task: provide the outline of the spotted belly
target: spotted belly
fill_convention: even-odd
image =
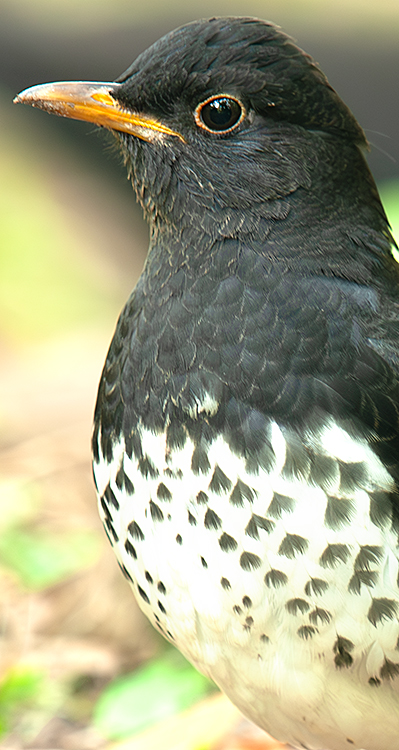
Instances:
[[[170,449],[164,432],[155,434],[138,424],[129,452],[123,441],[114,443],[112,461],[106,462],[100,453],[94,468],[101,516],[121,567],[132,586],[139,605],[157,629],[176,645],[200,670],[212,677],[243,711],[277,738],[308,748],[358,748],[399,750],[399,585],[398,536],[393,527],[389,494],[393,486],[391,477],[365,440],[355,439],[331,421],[317,434],[308,434],[300,441],[295,433],[271,423],[272,460],[268,466],[249,470],[245,459],[234,454],[221,435],[201,452],[188,436],[183,445]],[[391,719],[387,724],[387,705]]]

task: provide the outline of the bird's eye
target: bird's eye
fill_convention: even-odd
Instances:
[[[242,120],[245,116],[246,112],[244,107],[240,101],[230,96],[222,95],[217,95],[209,98],[196,107],[194,115],[196,123],[199,127],[211,132],[225,133],[236,127]]]

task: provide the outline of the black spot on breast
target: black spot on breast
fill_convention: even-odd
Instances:
[[[246,500],[252,503],[254,496],[254,491],[247,485],[239,479],[238,479],[230,495],[230,501],[233,505],[243,507],[245,499]]]
[[[112,505],[115,509],[119,509],[119,503],[114,493],[111,488],[109,482],[108,484],[102,496],[102,497],[108,506]]]
[[[163,614],[167,614],[166,610],[164,606],[161,601],[158,600],[157,605],[159,609]]]
[[[260,637],[261,642],[263,643],[267,643],[271,640],[270,639],[266,634],[262,634]]]
[[[197,504],[202,505],[203,505],[207,504],[208,500],[208,497],[206,493],[200,490],[196,496],[196,498]]]
[[[189,511],[188,512],[188,519],[189,523],[191,526],[195,526],[197,525],[197,521],[194,515]]]
[[[286,574],[279,570],[275,569],[271,569],[271,570],[267,572],[264,578],[266,585],[270,588],[272,587],[276,589],[284,585],[288,582],[288,578]]]
[[[145,577],[148,583],[153,584],[153,579],[151,575],[148,571],[145,571]]]
[[[125,492],[130,496],[135,493],[135,489],[133,484],[125,472],[124,483]]]
[[[134,581],[132,577],[126,567],[126,566],[117,561],[121,571],[123,575],[130,583],[134,583]]]
[[[298,535],[292,534],[286,534],[279,547],[278,554],[283,555],[288,558],[291,559],[295,558],[297,554],[304,554],[308,546],[308,541],[304,538]]]
[[[255,539],[259,539],[259,528],[269,533],[273,530],[274,526],[275,525],[273,521],[258,515],[252,514],[251,518],[247,525],[245,529],[245,534]]]
[[[163,582],[159,581],[157,585],[157,588],[160,593],[164,595],[166,594],[166,588]]]
[[[300,627],[297,631],[298,636],[304,640],[307,640],[311,638],[318,632],[316,628],[312,626],[306,625]]]
[[[146,455],[139,459],[138,464],[138,468],[141,474],[146,478],[150,477],[151,478],[156,478],[159,474],[158,470],[147,455]]]
[[[125,490],[128,495],[133,495],[135,491],[134,486],[132,482],[125,472],[123,466],[121,465],[117,473],[115,480],[116,486],[121,490]]]
[[[109,516],[104,519],[104,527],[111,544],[112,545],[115,543],[119,542],[119,538],[117,534],[113,525],[112,520]]]
[[[219,466],[216,466],[211,480],[209,484],[209,489],[217,494],[221,494],[223,492],[227,492],[230,488],[232,483],[228,477],[224,473]]]
[[[279,520],[284,512],[288,513],[293,511],[295,504],[294,499],[284,495],[278,493],[274,493],[272,500],[267,510],[267,514]]]
[[[379,491],[369,493],[370,501],[370,518],[373,524],[381,528],[383,528],[391,521],[393,505],[390,493]]]
[[[136,459],[140,460],[143,454],[142,449],[141,439],[139,434],[136,430],[134,433],[129,435],[125,436],[125,447],[127,455],[131,459],[134,454]]]
[[[309,613],[309,620],[312,624],[316,625],[321,624],[327,624],[331,621],[332,617],[331,613],[324,609],[316,607],[313,611]]]
[[[186,443],[187,437],[187,432],[185,427],[180,421],[176,419],[172,419],[167,427],[166,442],[167,447],[171,450],[176,449],[182,449]]]
[[[238,547],[237,542],[235,539],[225,532],[224,532],[218,541],[221,549],[226,552],[233,551]]]
[[[148,596],[144,590],[138,585],[137,587],[138,591],[139,594],[144,601],[148,604],[150,603],[150,600]]]
[[[210,529],[217,530],[221,528],[222,523],[220,518],[212,509],[208,508],[205,514],[204,521],[204,525],[206,529]]]
[[[233,612],[238,615],[240,615],[242,614],[242,610],[240,606],[236,605],[234,605],[233,608]]]
[[[340,478],[340,492],[348,494],[352,494],[356,489],[364,487],[365,483],[367,480],[367,468],[365,464],[360,462],[353,462],[346,463],[339,460]]]
[[[376,627],[379,622],[383,622],[385,620],[395,620],[398,609],[398,603],[394,600],[386,598],[373,598],[367,616],[370,622]]]
[[[304,600],[299,598],[295,598],[286,602],[285,606],[288,612],[292,615],[296,616],[299,614],[304,614],[310,609],[310,605]]]
[[[350,555],[350,551],[347,545],[341,544],[329,544],[326,548],[322,554],[319,561],[321,566],[327,568],[334,568],[340,563],[346,563]]]
[[[284,466],[282,472],[283,477],[288,478],[305,478],[309,475],[310,467],[310,456],[307,449],[296,435],[290,434],[288,438],[286,435],[286,457]]]
[[[337,481],[339,471],[336,459],[322,454],[315,454],[311,453],[311,458],[309,482],[315,486],[318,486],[325,490]]]
[[[382,680],[393,680],[394,678],[399,676],[399,665],[389,659],[384,659],[384,662],[380,670],[380,676]]]
[[[179,534],[177,534],[176,538],[176,542],[180,545],[182,545],[182,536]]]
[[[374,677],[370,677],[368,681],[368,684],[375,687],[379,687],[381,685],[381,681],[378,678]]]
[[[247,451],[245,463],[247,473],[258,474],[260,469],[263,469],[268,474],[273,468],[275,464],[275,454],[272,445],[266,440],[263,434],[263,442],[255,447],[253,444],[253,450]]]
[[[191,464],[191,468],[194,474],[198,475],[201,473],[205,474],[210,470],[211,466],[208,457],[207,450],[203,445],[199,444],[194,450],[192,457]]]
[[[349,582],[348,587],[348,592],[355,594],[361,594],[361,584],[371,588],[375,586],[378,580],[378,572],[374,571],[364,570],[359,570],[354,573]]]
[[[228,578],[222,577],[220,582],[222,587],[224,590],[228,590],[231,589],[231,584],[229,580],[227,579]]]
[[[252,616],[247,616],[245,619],[245,623],[244,627],[249,630],[253,624],[254,622],[254,620]]]
[[[252,601],[250,597],[248,596],[244,596],[242,599],[243,606],[248,609],[252,607]]]
[[[101,506],[104,513],[104,517],[103,522],[104,528],[111,545],[119,541],[118,536],[113,525],[113,518],[106,501],[104,494],[100,499]]]
[[[151,500],[150,500],[149,504],[151,516],[154,521],[159,522],[163,520],[164,516],[163,512],[159,506]]]
[[[103,495],[100,499],[100,502],[101,506],[106,518],[112,521],[112,516],[109,509],[107,504],[104,498],[104,496]]]
[[[354,648],[354,644],[349,640],[344,637],[338,636],[334,644],[333,649],[335,656],[334,660],[335,664],[338,669],[350,667],[353,662],[353,658],[350,653]]]
[[[305,592],[308,596],[315,595],[320,595],[324,593],[328,589],[329,585],[327,581],[317,578],[311,578],[306,584],[304,588]]]
[[[246,571],[250,571],[259,568],[261,565],[261,558],[257,555],[253,553],[244,551],[240,557],[240,565],[242,569]]]
[[[94,470],[94,465],[93,467],[92,476],[94,483],[97,494],[99,491],[97,479]],[[93,458],[96,463],[98,463],[99,459],[97,444],[96,445],[96,452],[97,456],[94,455],[94,447],[93,450]]]
[[[172,494],[166,485],[162,482],[158,485],[157,490],[157,497],[161,500],[167,501],[171,501],[172,497]]]
[[[133,557],[133,559],[137,559],[137,553],[134,547],[128,539],[126,539],[124,546],[126,551],[129,555]]]
[[[124,477],[125,473],[122,464],[119,468],[115,478],[115,482],[118,489],[123,489],[124,485]]]
[[[208,565],[204,557],[201,556],[201,563],[203,567],[203,568],[207,569],[208,567]]]
[[[383,550],[380,546],[372,545],[365,545],[361,546],[360,550],[355,560],[355,570],[370,570],[370,565],[377,565],[383,557]]]
[[[324,521],[326,527],[337,531],[350,522],[353,516],[354,508],[351,500],[329,496],[327,499],[327,504],[325,512]]]

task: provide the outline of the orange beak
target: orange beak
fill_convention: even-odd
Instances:
[[[185,142],[183,136],[155,119],[126,109],[115,97],[115,93],[121,85],[117,83],[98,83],[75,81],[77,82],[60,82],[37,85],[23,91],[14,98],[14,103],[24,103],[64,117],[85,121],[111,129],[127,133],[148,141],[160,140],[165,136],[174,136]]]

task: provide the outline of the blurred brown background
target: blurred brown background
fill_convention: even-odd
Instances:
[[[399,6],[396,0],[262,0],[200,0],[196,3],[118,0],[0,0],[0,569],[0,727],[6,748],[38,747],[95,748],[103,744],[90,722],[93,703],[109,679],[134,668],[163,647],[139,612],[109,550],[98,520],[90,470],[91,419],[98,379],[117,316],[139,274],[147,247],[147,232],[111,137],[85,124],[51,117],[41,112],[10,104],[14,95],[28,86],[51,80],[111,80],[120,74],[143,49],[172,28],[195,18],[213,15],[254,15],[276,22],[319,62],[330,81],[358,118],[372,146],[369,161],[376,179],[380,183],[392,223],[398,226],[399,142]],[[42,674],[45,687],[15,696],[10,687],[26,673],[29,681]]]

